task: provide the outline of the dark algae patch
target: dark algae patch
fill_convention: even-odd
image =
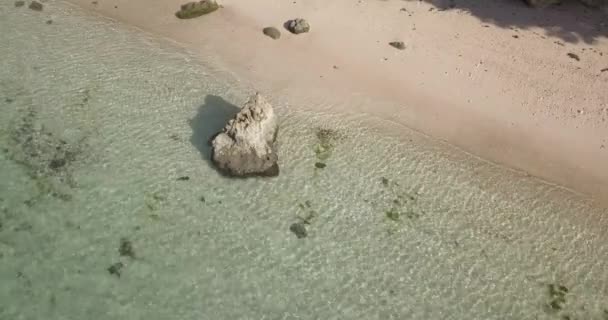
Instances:
[[[384,213],[385,218],[392,222],[396,223],[401,221],[405,218],[412,220],[420,218],[424,213],[420,208],[418,202],[418,193],[409,193],[398,189],[402,188],[395,182],[390,181],[387,177],[381,177],[380,182],[385,192],[391,201],[385,206]]]
[[[120,278],[122,269],[123,269],[124,265],[122,262],[118,262],[111,265],[111,266],[107,268],[107,270],[110,274]]]
[[[119,252],[120,256],[124,256],[132,258],[135,258],[135,253],[133,245],[131,241],[126,238],[122,238],[120,239]]]
[[[297,238],[305,238],[308,234],[307,230],[307,226],[312,224],[313,219],[318,216],[317,212],[312,208],[312,203],[308,200],[303,203],[298,203],[298,208],[306,213],[303,215],[297,215],[298,222],[296,222],[290,225],[290,231],[295,234]]]
[[[331,157],[338,142],[341,138],[340,134],[336,130],[325,128],[317,128],[315,134],[316,138],[316,142],[313,148],[317,160],[314,165],[316,169],[323,169],[327,167],[327,160]]]
[[[23,7],[25,5],[25,1],[15,1],[14,4],[15,7]]]
[[[8,147],[6,151],[8,158],[23,167],[38,189],[37,195],[29,201],[29,206],[35,205],[38,199],[49,195],[63,201],[71,201],[70,189],[78,186],[72,175],[72,164],[79,159],[85,147],[85,137],[68,142],[46,127],[39,119],[34,106],[28,106],[19,117],[14,120],[8,132],[10,138]]]
[[[293,223],[290,227],[290,231],[295,234],[298,239],[304,238],[307,237],[308,234],[306,229],[306,225],[302,222],[295,222],[297,223]]]
[[[315,168],[320,169],[324,169],[327,165],[325,163],[321,162],[316,162],[315,164]]]
[[[34,11],[41,11],[43,10],[43,6],[42,3],[36,1],[32,1],[29,6],[29,10],[30,9]]]
[[[567,296],[570,290],[565,286],[551,283],[547,285],[547,289],[548,300],[546,304],[545,308],[548,313],[555,314],[559,314],[561,317],[561,319],[571,319],[570,315],[563,312],[566,306],[567,302]]]

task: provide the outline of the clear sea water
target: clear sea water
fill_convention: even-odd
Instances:
[[[84,13],[61,2],[47,2],[44,12],[35,12],[7,0],[0,2],[0,319],[508,319],[608,319],[608,212],[582,197],[520,173],[497,167],[417,134],[371,117],[310,112],[292,103],[288,106],[269,93],[282,122],[279,141],[281,175],[274,179],[233,180],[222,177],[209,165],[206,141],[253,91],[225,72],[162,39]],[[331,153],[318,154],[318,130],[330,130]],[[294,224],[306,230],[306,238],[296,236]],[[317,161],[327,167],[315,168]]]

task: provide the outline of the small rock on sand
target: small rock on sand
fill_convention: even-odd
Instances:
[[[190,2],[185,4],[181,6],[180,11],[176,12],[176,17],[180,19],[189,19],[199,17],[206,14],[210,13],[219,9],[218,3],[214,0],[202,0],[198,2]]]
[[[36,11],[42,11],[43,9],[43,5],[40,3],[36,1],[32,1],[29,6],[29,9]]]
[[[280,38],[281,34],[279,30],[277,28],[273,27],[267,27],[263,29],[263,33],[267,36],[275,40]]]
[[[389,42],[389,45],[395,48],[400,50],[404,50],[406,47],[404,43],[405,42],[399,41],[392,41],[394,42]]]
[[[572,53],[569,53],[566,55],[572,59],[577,60],[575,61],[580,61],[580,57],[576,54]]]
[[[25,5],[25,1],[15,1],[14,4],[15,7],[23,7]]]
[[[285,26],[287,30],[294,34],[297,34],[309,32],[310,28],[310,26],[308,22],[304,19],[300,18],[297,18],[286,22]]]

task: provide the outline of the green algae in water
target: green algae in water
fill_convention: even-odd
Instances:
[[[316,162],[315,164],[315,168],[319,169],[323,169],[326,168],[327,165],[325,163],[321,162]]]
[[[315,134],[317,139],[317,142],[314,147],[314,151],[316,155],[317,159],[323,161],[329,159],[331,156],[338,140],[340,139],[340,135],[336,130],[325,128],[318,128]]]
[[[126,256],[131,258],[135,258],[135,251],[132,242],[126,238],[121,238],[120,241],[119,250],[118,250],[120,255],[122,256]]]
[[[110,274],[115,276],[119,278],[121,277],[121,272],[124,266],[125,265],[121,262],[118,262],[111,265],[111,266],[107,268],[107,270]]]
[[[385,212],[386,217],[391,220],[394,221],[399,221],[400,219],[400,213],[395,208],[391,208]]]
[[[551,312],[555,312],[559,311],[563,309],[566,303],[566,295],[569,291],[567,287],[562,285],[550,284],[548,286],[548,293],[550,300],[548,303],[548,308]]]
[[[293,223],[290,227],[290,231],[295,234],[298,239],[301,239],[307,237],[308,234],[306,228],[305,223],[301,222],[296,222],[298,223]]]

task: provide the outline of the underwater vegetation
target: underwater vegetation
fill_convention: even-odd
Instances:
[[[33,107],[29,107],[20,117],[14,121],[12,127],[8,129],[9,145],[5,150],[9,159],[21,165],[35,182],[38,189],[38,195],[25,202],[29,206],[33,206],[39,198],[49,195],[58,199],[65,201],[71,200],[70,189],[76,187],[76,183],[72,175],[71,165],[77,161],[85,148],[85,138],[72,143],[66,141],[47,129],[37,118],[37,113]]]
[[[304,211],[304,215],[298,214],[296,217],[298,221],[290,225],[290,231],[295,234],[299,238],[304,238],[308,236],[307,226],[312,224],[314,218],[318,217],[318,213],[313,209],[312,210],[312,205],[311,201],[307,200],[303,203],[298,203],[299,211]]]
[[[316,169],[323,169],[327,166],[326,162],[332,155],[337,144],[342,137],[339,132],[333,129],[323,128],[317,128],[315,133],[316,139],[315,145],[313,146],[313,150],[316,156],[317,160],[314,165]]]
[[[392,200],[385,212],[386,218],[392,221],[397,222],[404,218],[413,220],[421,217],[425,212],[419,208],[418,201],[419,194],[415,193],[410,193],[398,190],[400,186],[395,182],[391,182],[387,177],[381,177],[380,182]]]

